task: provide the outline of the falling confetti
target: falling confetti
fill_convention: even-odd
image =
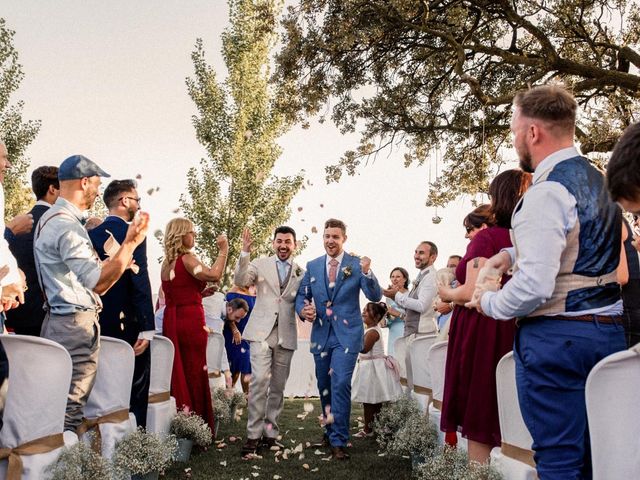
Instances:
[[[228,466],[227,465],[227,461],[221,461],[220,464],[221,465],[224,467]]]
[[[324,205],[322,202],[320,205],[320,208],[323,208],[324,206]]]
[[[329,395],[329,393],[328,389],[324,389],[322,393],[323,396],[325,396]]]
[[[138,180],[142,179],[142,175],[140,174],[138,174],[134,177]]]
[[[328,286],[330,287],[328,288],[334,288],[335,286],[335,282],[330,282]]]
[[[331,316],[333,312],[332,313],[332,309],[328,308],[326,310],[326,314],[329,316]]]
[[[302,465],[303,468],[307,470],[311,469],[310,468],[308,464],[306,463]]]
[[[314,408],[313,404],[309,402],[305,402],[303,407],[305,412],[309,413],[313,412]]]
[[[297,210],[299,212],[301,212],[303,209],[303,207],[298,207]]]
[[[202,267],[201,265],[197,265],[194,269],[193,271],[194,275],[197,275],[202,272]]]
[[[319,468],[317,467],[314,468],[309,471],[314,472],[318,472],[319,470]]]
[[[172,211],[174,214],[178,214],[180,210],[180,208],[177,208]]]
[[[318,233],[318,231],[317,227],[313,226],[311,229],[311,232],[315,234],[316,233]]]
[[[150,196],[154,193],[155,189],[153,188],[151,188],[147,190],[147,194]]]

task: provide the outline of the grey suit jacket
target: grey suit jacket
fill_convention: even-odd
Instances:
[[[248,322],[243,333],[243,338],[248,341],[263,341],[267,339],[277,321],[278,342],[283,348],[293,350],[297,349],[297,322],[295,314],[295,301],[298,288],[305,271],[293,261],[289,280],[281,294],[275,256],[266,257],[250,260],[249,255],[239,257],[234,276],[234,283],[239,286],[255,285],[257,290],[256,301]]]

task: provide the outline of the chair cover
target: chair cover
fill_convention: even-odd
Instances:
[[[224,388],[226,387],[224,376],[221,372],[223,363],[225,340],[222,334],[216,332],[208,335],[208,339],[206,356],[207,358],[207,365],[209,377],[209,385],[212,390],[219,388]]]
[[[425,411],[427,411],[432,398],[432,384],[427,357],[428,353],[436,338],[435,334],[418,335],[408,342],[408,353],[406,356],[407,380],[417,398],[423,405]]]
[[[595,365],[588,377],[585,390],[587,411],[590,435],[593,472],[593,480],[618,479],[640,479],[640,415],[638,415],[638,406],[640,398],[640,353],[632,350],[625,350],[608,356]]]
[[[134,367],[134,353],[132,348],[127,342],[107,336],[101,336],[98,366],[95,384],[88,398],[84,416],[88,419],[98,418],[117,411],[129,410],[130,397]],[[129,419],[114,423],[104,423],[99,425],[101,436],[101,453],[104,458],[111,459],[116,443],[136,428],[135,417],[129,412]],[[86,434],[82,435],[81,440],[90,445],[92,436],[96,434],[94,429]]]
[[[149,395],[150,399],[147,412],[147,431],[151,433],[169,433],[171,421],[176,414],[176,402],[174,397],[169,397],[165,400],[161,399],[168,395],[169,396],[174,355],[174,344],[167,338],[160,335],[155,335],[150,345],[151,351],[151,366]]]
[[[36,337],[19,335],[1,335],[0,339],[5,349],[10,364],[7,395],[3,419],[4,424],[0,434],[0,446],[13,448],[46,436],[63,433],[66,406],[71,377],[72,367],[71,359],[67,351],[59,344],[50,340]],[[45,469],[59,457],[62,447],[46,453],[21,456],[23,464],[23,480],[45,478]],[[76,435],[68,431],[64,438],[65,445],[69,446],[77,442]],[[0,461],[0,478],[6,478],[7,459]]]
[[[403,387],[407,387],[408,384],[406,362],[407,363],[407,337],[399,337],[394,343],[394,356],[398,362],[399,366],[400,374],[400,382]]]
[[[491,452],[491,464],[508,480],[533,480],[537,478],[535,467],[522,460],[533,461],[531,447],[533,441],[529,432],[524,423],[519,405],[515,376],[515,363],[512,352],[508,352],[499,362],[496,371],[497,394],[499,417],[502,440],[502,447],[495,447]]]
[[[440,341],[435,343],[431,346],[427,355],[427,362],[432,384],[432,403],[429,407],[429,419],[435,425],[438,430],[438,436],[439,444],[444,444],[444,432],[440,431],[441,409],[441,405],[443,397],[445,368],[448,343],[447,341]]]
[[[309,339],[298,339],[298,347],[294,352],[291,362],[290,374],[284,389],[284,397],[298,397],[319,396],[315,371],[315,363],[309,345]]]

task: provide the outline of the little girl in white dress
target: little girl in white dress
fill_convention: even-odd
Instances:
[[[402,389],[399,380],[399,373],[396,360],[392,357],[385,356],[381,330],[378,324],[386,314],[387,308],[386,303],[369,302],[363,310],[363,321],[365,325],[364,342],[364,347],[359,356],[352,381],[352,401],[362,402],[364,409],[364,430],[354,435],[357,437],[372,436],[372,422],[382,407],[382,403],[397,400],[402,394]]]

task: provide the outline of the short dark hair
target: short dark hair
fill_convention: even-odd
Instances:
[[[409,274],[407,270],[402,267],[394,267],[390,273],[390,276],[395,271],[399,271],[405,279],[404,284],[404,288],[408,288],[409,282]]]
[[[511,228],[511,218],[515,207],[531,184],[532,180],[532,175],[519,169],[511,169],[503,172],[496,176],[492,181],[489,187],[489,194],[491,198],[491,213],[495,220],[495,224],[501,227],[507,228]]]
[[[460,261],[462,260],[462,256],[458,255],[451,255],[447,258],[452,259],[454,258],[459,260]]]
[[[346,234],[346,228],[347,230],[346,224],[342,221],[337,219],[331,218],[325,222],[324,229],[331,228],[340,228],[345,236]]]
[[[241,309],[246,310],[244,311],[249,312],[249,307],[247,301],[241,298],[237,297],[236,297],[226,302],[227,307],[229,307],[234,311]]]
[[[608,164],[606,174],[607,182],[607,186],[611,196],[614,201],[621,199],[636,200],[640,197],[640,122],[630,125],[626,129],[616,144],[614,148]]]
[[[32,172],[31,179],[32,188],[37,200],[44,198],[48,191],[49,186],[53,185],[56,190],[60,188],[58,177],[58,167],[54,166],[42,166],[37,168]]]
[[[514,102],[514,106],[520,108],[520,112],[526,117],[541,120],[549,124],[554,128],[559,130],[563,133],[573,133],[575,129],[577,106],[577,102],[571,93],[565,88],[559,85],[539,85],[526,90],[522,90],[515,95]]]
[[[430,246],[430,255],[437,255],[438,253],[438,249],[434,242],[428,241],[421,241],[420,244],[425,244]]]
[[[388,308],[386,304],[382,302],[368,302],[365,308],[374,319],[380,320],[387,314]]]
[[[284,226],[280,226],[275,229],[273,239],[275,240],[276,236],[279,234],[291,234],[295,242],[296,238],[296,233],[294,229],[288,226],[282,225]]]
[[[494,220],[491,213],[491,206],[488,204],[483,204],[477,207],[464,218],[463,222],[463,226],[468,230],[472,229],[481,228],[483,224],[490,226],[494,226]]]
[[[117,200],[121,197],[123,193],[127,193],[137,188],[137,184],[135,180],[131,179],[125,179],[123,180],[114,180],[109,183],[105,190],[103,195],[103,199],[105,204],[108,208],[112,208]]]

